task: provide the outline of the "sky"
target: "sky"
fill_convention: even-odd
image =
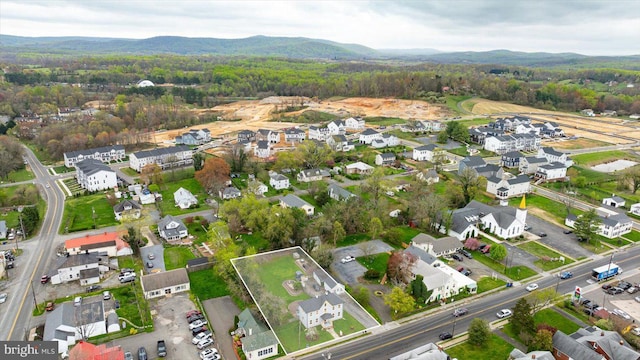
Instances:
[[[83,36],[139,39],[166,35],[192,37],[227,38],[243,38],[256,35],[315,38],[345,43],[354,43],[377,49],[412,49],[429,48],[444,51],[483,51],[501,49],[530,52],[573,52],[588,55],[621,55],[640,54],[640,0],[424,0],[420,1],[400,0],[373,1],[353,0],[224,1],[110,0],[1,0],[0,5],[0,34],[23,36]]]

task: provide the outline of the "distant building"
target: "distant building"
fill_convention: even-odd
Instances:
[[[121,161],[126,159],[125,149],[123,145],[114,145],[112,146],[108,146],[97,148],[67,152],[64,153],[64,158],[65,166],[69,168],[74,167],[77,162],[87,159],[94,159],[102,162]]]
[[[252,142],[256,140],[256,134],[254,131],[248,130],[241,130],[237,135],[237,140],[239,143],[244,142]]]
[[[304,141],[306,136],[305,132],[303,130],[296,128],[292,128],[284,130],[284,136],[285,142],[291,143],[300,142]]]
[[[141,285],[145,298],[148,299],[165,296],[170,296],[177,293],[188,291],[190,290],[190,282],[186,268],[179,268],[177,269],[141,276]]]
[[[330,197],[335,200],[340,201],[345,201],[352,197],[355,197],[356,195],[346,190],[335,184],[330,184],[327,189],[328,192]]]
[[[157,164],[163,170],[173,167],[188,165],[193,163],[193,151],[186,146],[185,145],[172,147],[160,148],[133,153],[129,155],[130,164],[130,168],[140,173],[144,167],[149,164]]]
[[[229,186],[224,188],[219,191],[219,197],[224,200],[232,199],[237,198],[242,196],[242,194],[240,190],[233,186]]]
[[[112,189],[117,186],[117,179],[116,172],[99,160],[89,158],[75,163],[76,171],[76,178],[79,185],[86,190],[91,192]]]
[[[300,182],[308,182],[319,181],[326,177],[330,177],[331,175],[327,170],[323,169],[316,168],[314,169],[305,169],[300,171],[297,175],[297,180]]]
[[[605,205],[613,207],[624,207],[626,203],[624,199],[614,194],[611,195],[613,196],[602,199],[602,203]]]
[[[442,347],[438,346],[433,343],[429,343],[390,358],[388,360],[451,360],[450,356],[446,353]],[[554,360],[552,359],[538,359],[541,360]]]
[[[596,233],[611,239],[630,233],[633,229],[633,222],[629,217],[624,214],[615,212],[615,211],[600,207],[595,210],[601,223]],[[580,217],[570,213],[565,219],[565,225],[572,228],[575,228],[575,221]]]
[[[372,173],[374,169],[375,168],[365,163],[359,161],[355,163],[349,164],[345,166],[346,170],[345,170],[347,174],[351,174],[368,175]]]
[[[65,241],[65,251],[71,255],[77,255],[90,253],[105,254],[109,257],[118,257],[132,254],[132,250],[129,244],[122,239],[119,233],[115,232],[104,232],[104,233],[93,235],[88,235],[71,239]]]
[[[416,161],[433,161],[435,152],[437,151],[437,146],[433,144],[428,144],[430,145],[425,145],[414,148],[412,155],[412,159]]]
[[[376,139],[382,139],[382,134],[372,129],[367,129],[365,130],[359,134],[359,142],[362,144],[372,145],[370,144]]]
[[[289,178],[281,174],[273,172],[269,173],[270,179],[269,183],[271,187],[272,187],[276,190],[281,190],[286,189],[290,187],[290,182]]]
[[[289,194],[280,199],[280,206],[283,208],[296,208],[300,209],[310,216],[314,214],[314,207],[310,204],[304,200],[297,196],[292,194]]]
[[[211,137],[210,130],[205,128],[203,129],[192,129],[187,132],[175,137],[175,143],[179,145],[201,145],[211,141]]]
[[[381,153],[376,155],[375,160],[375,164],[380,166],[385,165],[390,165],[394,164],[396,160],[396,156],[395,153],[389,152],[385,152],[387,153]]]
[[[187,209],[198,204],[197,198],[188,190],[181,187],[173,193],[175,206],[181,209]]]

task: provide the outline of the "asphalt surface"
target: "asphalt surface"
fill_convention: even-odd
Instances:
[[[584,257],[588,257],[592,255],[592,253],[577,244],[577,240],[574,234],[564,234],[563,231],[567,229],[539,218],[528,213],[527,218],[527,224],[532,227],[529,232],[533,234],[538,234],[541,232],[547,233],[547,237],[541,237],[538,241],[544,244],[574,258]]]
[[[335,249],[333,255],[334,261],[331,267],[334,273],[338,276],[339,280],[345,284],[358,284],[358,278],[363,276],[367,269],[355,260],[344,264],[340,261],[347,256],[360,257],[365,255],[364,248],[371,255],[394,250],[391,246],[380,240],[373,240],[355,245]]]

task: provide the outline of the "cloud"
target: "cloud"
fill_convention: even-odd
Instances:
[[[148,1],[130,0],[125,2],[116,0],[88,1],[2,0],[0,4],[0,31],[4,34],[28,36],[82,36],[142,38],[164,35],[195,37],[241,38],[257,35],[319,38],[346,43],[355,43],[375,48],[435,48],[447,51],[506,49],[525,51],[571,52],[611,55],[638,53],[637,41],[640,37],[640,2],[634,0],[604,1],[504,0],[354,1]]]

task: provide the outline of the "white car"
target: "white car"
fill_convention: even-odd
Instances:
[[[75,297],[74,302],[74,306],[77,307],[82,305],[82,297],[78,296],[79,297]]]
[[[341,263],[343,263],[343,264],[351,262],[356,260],[355,257],[349,255],[341,259]]]
[[[531,292],[538,289],[539,287],[540,286],[536,283],[531,283],[533,284],[528,285],[526,288],[527,291]]]
[[[640,304],[640,296],[638,296],[634,298],[636,302],[639,302]]]
[[[502,309],[496,314],[498,318],[500,318],[501,319],[509,316],[512,315],[512,311],[509,309]]]
[[[213,356],[217,354],[218,354],[217,349],[213,348],[210,348],[203,351],[199,354],[201,359],[209,359]]]
[[[192,340],[192,344],[197,344],[201,341],[212,337],[212,333],[209,331],[205,331],[196,335]]]
[[[197,344],[197,348],[201,350],[212,344],[214,342],[212,338],[207,338],[203,340],[202,340]]]
[[[612,312],[612,314],[614,314],[623,318],[627,320],[630,320],[631,318],[631,316],[622,310],[618,309],[614,309]]]
[[[7,297],[8,297],[7,293],[4,293],[0,294],[0,303],[2,303],[6,302]]]
[[[207,321],[201,320],[197,320],[189,324],[189,329],[192,330],[196,328],[200,327],[207,324]]]

